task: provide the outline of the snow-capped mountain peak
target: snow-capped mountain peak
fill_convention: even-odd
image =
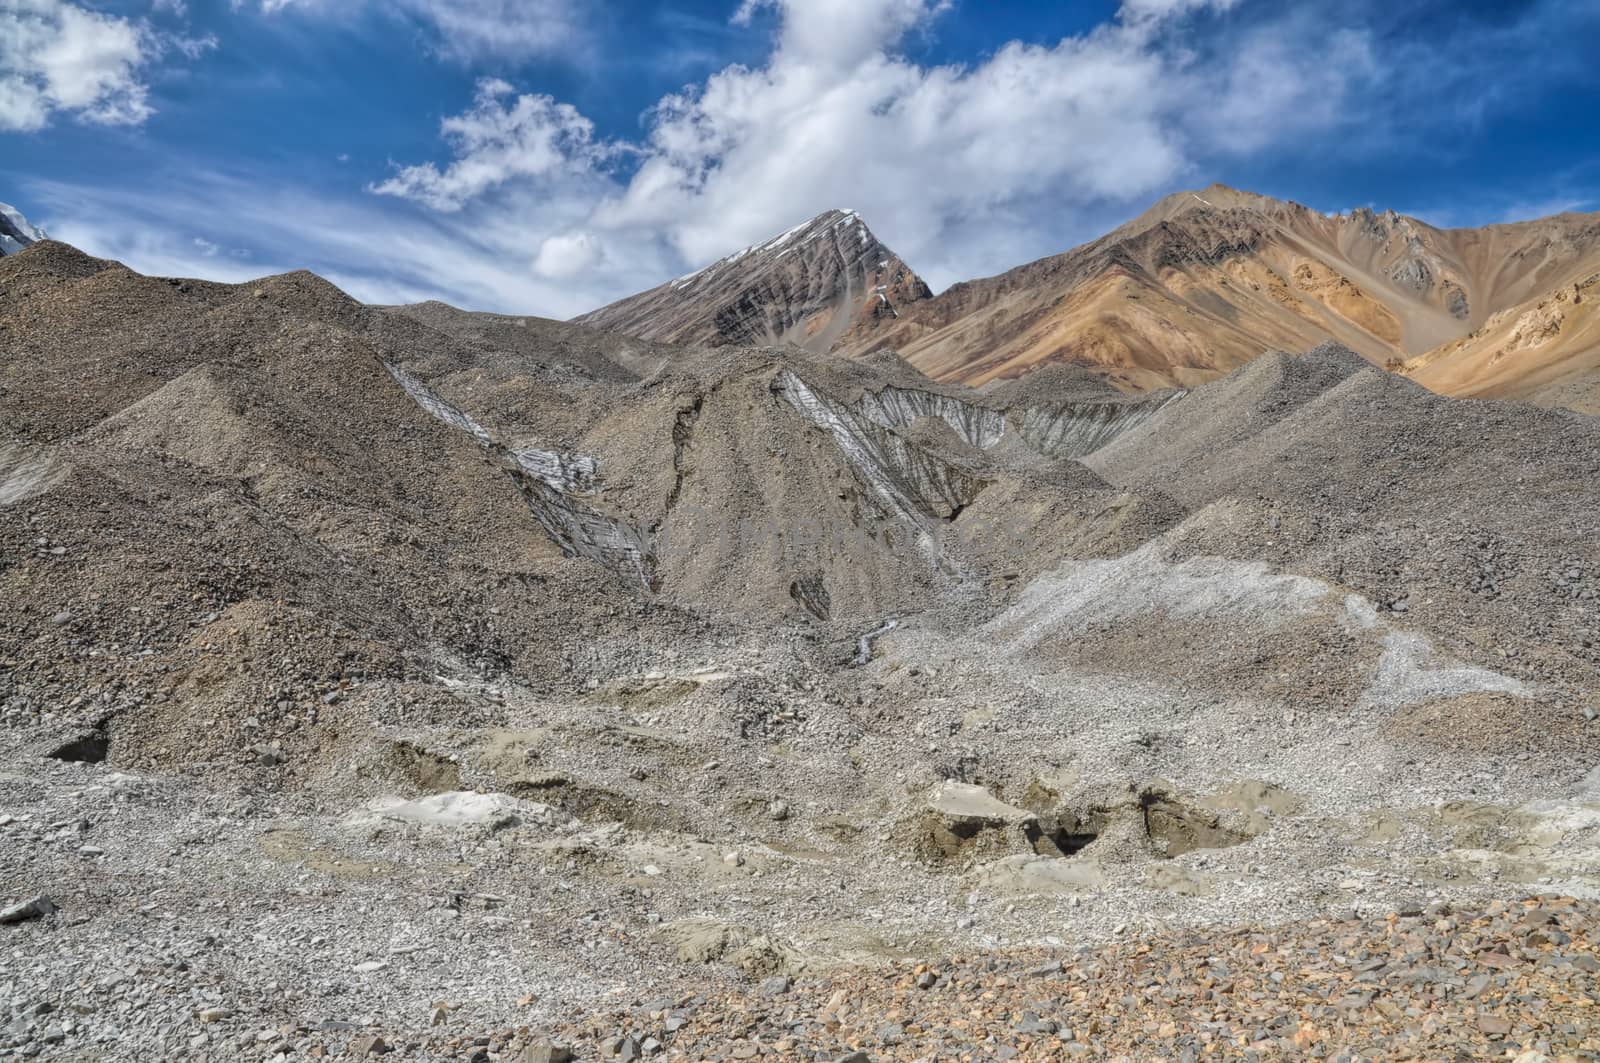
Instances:
[[[30,224],[24,216],[14,208],[4,203],[0,203],[0,255],[13,254],[30,244],[48,239],[47,234],[42,230]]]
[[[899,316],[899,307],[932,297],[925,283],[875,237],[857,212],[843,208],[827,211],[765,241],[739,250],[701,269],[578,318],[579,322],[668,342],[713,345],[795,343],[817,351],[828,350],[848,338],[859,339],[879,332]]]

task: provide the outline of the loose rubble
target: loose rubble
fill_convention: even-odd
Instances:
[[[1264,359],[1213,385],[1130,401],[1067,374],[979,393],[932,383],[887,353],[847,363],[789,348],[674,349],[553,322],[357,304],[307,273],[233,286],[144,277],[46,241],[0,260],[0,326],[19,348],[0,374],[0,1054],[26,1059],[577,1059],[1218,1057],[1429,1058],[1592,1054],[1593,905],[1600,888],[1600,766],[1595,753],[1600,422],[1574,414],[1434,397],[1333,349]]]

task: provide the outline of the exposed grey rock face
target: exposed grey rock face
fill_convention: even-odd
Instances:
[[[598,486],[598,463],[593,457],[578,455],[567,455],[534,449],[521,449],[513,452],[519,465],[525,470],[556,490],[586,492],[595,490]]]
[[[702,270],[576,318],[575,322],[665,342],[718,346],[727,344],[760,345],[791,343],[822,353],[848,340],[854,344],[896,319],[905,305],[931,298],[931,290],[902,260],[876,238],[853,210],[832,210],[760,245],[741,250]]]
[[[1167,405],[1182,398],[1185,392],[1178,391],[1135,402],[1097,402],[1071,403],[1055,408],[1032,407],[1021,412],[1019,430],[1024,440],[1037,451],[1054,458],[1080,458],[1093,453],[1129,429],[1145,421]]]
[[[1398,284],[1423,294],[1433,287],[1433,274],[1427,262],[1421,257],[1412,257],[1398,264],[1391,271],[1391,278]]]
[[[645,533],[626,522],[578,504],[571,496],[551,487],[543,479],[524,475],[520,480],[524,498],[537,519],[554,541],[569,555],[585,557],[598,561],[609,569],[654,589],[655,582],[653,549]]]
[[[31,225],[23,215],[14,208],[4,203],[0,203],[0,255],[13,254],[30,244],[48,239],[47,233]]]
[[[598,464],[595,458],[529,449],[511,450],[495,440],[490,432],[474,419],[430,391],[424,384],[398,366],[388,365],[389,372],[421,407],[439,420],[467,434],[497,458],[518,486],[533,515],[565,553],[595,560],[629,580],[651,587],[655,584],[653,552],[647,535],[627,522],[595,510],[579,502],[577,497],[598,488]]]
[[[919,527],[931,518],[949,518],[970,502],[986,484],[874,424],[842,404],[815,391],[791,372],[783,371],[775,381],[782,397],[811,422],[828,431],[857,473],[892,513]]]
[[[923,417],[935,417],[943,420],[969,445],[987,449],[998,443],[1004,436],[1006,425],[1004,416],[1001,412],[948,396],[925,391],[900,388],[890,385],[877,392],[867,392],[856,404],[856,408],[871,421],[886,428],[902,428]]]

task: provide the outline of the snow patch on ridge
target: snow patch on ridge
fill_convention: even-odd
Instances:
[[[694,286],[719,274],[725,269],[753,255],[777,253],[776,257],[781,258],[805,243],[796,243],[796,239],[811,230],[815,230],[811,240],[846,225],[856,226],[863,247],[871,246],[873,237],[856,211],[849,209],[836,209],[801,223],[762,243],[746,247],[695,271],[669,282],[670,289],[678,291]]]
[[[43,230],[31,225],[19,211],[7,204],[0,203],[0,254],[13,254],[32,243],[43,241],[49,238]]]

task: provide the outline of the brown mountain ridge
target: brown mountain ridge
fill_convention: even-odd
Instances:
[[[1090,243],[989,278],[959,283],[936,296],[850,212],[830,212],[760,247],[740,252],[707,269],[577,319],[650,339],[684,343],[789,342],[851,356],[889,347],[935,380],[978,386],[1024,375],[1045,364],[1085,366],[1126,392],[1195,385],[1218,377],[1270,350],[1298,350],[1332,339],[1443,394],[1479,397],[1517,397],[1600,412],[1600,330],[1592,311],[1600,274],[1600,214],[1569,214],[1474,229],[1442,229],[1394,211],[1329,214],[1295,203],[1215,185],[1168,196],[1125,225]]]

